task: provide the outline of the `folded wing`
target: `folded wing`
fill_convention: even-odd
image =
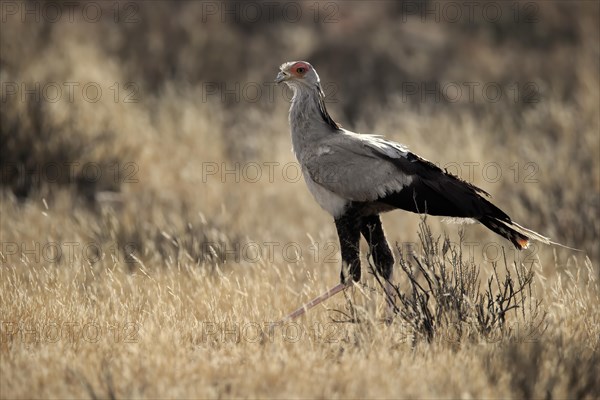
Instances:
[[[308,158],[304,160],[304,165],[311,179],[324,188],[350,201],[363,202],[372,202],[402,190],[411,183],[413,177],[405,173],[396,164],[394,157],[401,157],[404,148],[397,144],[393,147],[380,138],[366,135],[359,135],[346,131],[330,137],[325,141],[321,142]]]
[[[350,201],[363,202],[378,202],[413,212],[454,217],[478,219],[488,214],[505,221],[511,221],[508,216],[481,195],[488,195],[484,191],[457,177],[446,172],[432,163],[408,151],[406,147],[377,136],[357,134],[345,131],[319,144],[317,149],[305,164],[311,179],[322,187]]]

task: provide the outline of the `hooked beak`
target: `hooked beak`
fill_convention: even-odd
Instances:
[[[290,77],[289,73],[282,71],[280,71],[277,75],[275,82],[278,84],[286,80]]]

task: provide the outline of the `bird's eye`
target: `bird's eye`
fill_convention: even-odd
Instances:
[[[300,67],[296,69],[296,72],[300,74],[304,73],[305,72],[305,68],[301,67]]]

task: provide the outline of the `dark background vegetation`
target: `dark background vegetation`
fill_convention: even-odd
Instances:
[[[14,96],[3,85],[0,132],[3,202],[9,192],[21,200],[70,188],[89,203],[96,203],[98,191],[121,192],[123,179],[112,179],[111,166],[134,162],[152,176],[166,172],[164,167],[142,163],[147,134],[165,137],[165,144],[181,134],[177,115],[169,127],[159,121],[166,112],[182,113],[192,97],[197,108],[184,111],[200,114],[219,109],[218,126],[199,127],[200,146],[209,147],[218,141],[227,160],[240,161],[273,159],[272,149],[263,145],[273,140],[287,140],[279,105],[285,101],[281,89],[268,86],[282,61],[301,58],[313,63],[330,89],[330,107],[335,117],[346,127],[381,133],[403,142],[417,134],[430,148],[410,146],[437,162],[446,158],[439,142],[458,149],[451,161],[503,162],[505,177],[513,153],[521,167],[532,161],[539,181],[532,185],[499,183],[491,192],[505,203],[514,201],[530,226],[574,247],[585,247],[595,242],[599,236],[598,31],[598,6],[593,2],[493,2],[468,9],[435,2],[406,2],[294,3],[294,7],[279,4],[193,1],[189,2],[162,2],[96,3],[94,8],[55,3],[63,13],[55,22],[53,10],[36,1],[22,7],[39,8],[38,22],[30,15],[6,15],[2,25],[0,71],[4,85],[17,83],[19,92]],[[88,82],[99,82],[104,94],[99,103],[84,102],[78,89]],[[504,91],[497,103],[484,98],[480,89],[487,83],[499,84]],[[65,90],[57,103],[50,103],[42,92],[49,82],[55,82]],[[482,155],[460,150],[470,138],[483,141]],[[466,120],[470,127],[461,140],[453,140],[448,123],[464,128]],[[464,90],[459,100],[446,99],[456,92],[443,92],[444,85],[455,82]],[[74,103],[67,102],[64,82],[79,82]],[[62,170],[51,183],[45,182],[47,166],[55,162]],[[113,82],[121,84],[119,101],[108,105]],[[420,127],[432,121],[428,132],[413,133],[409,122],[417,119]],[[475,101],[468,101],[465,82],[477,82]],[[424,94],[403,93],[409,84],[428,91]],[[92,162],[104,171],[100,176],[82,167]],[[24,93],[40,84],[41,100]],[[402,123],[382,123],[393,113]],[[153,156],[170,158],[167,146]],[[199,207],[193,198],[181,196],[180,201]],[[165,92],[178,99],[166,105]],[[68,18],[67,10],[73,10],[74,22]],[[139,133],[119,121],[135,125]],[[95,18],[97,7],[101,7],[101,18]],[[594,245],[585,250],[598,255]],[[123,102],[128,94],[135,104]],[[207,215],[213,210],[198,207]]]

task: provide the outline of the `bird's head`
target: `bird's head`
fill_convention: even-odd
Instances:
[[[293,61],[284,63],[280,67],[280,71],[275,80],[276,83],[284,82],[291,88],[303,89],[307,87],[310,88],[318,87],[320,90],[320,79],[315,69],[308,62],[302,61]]]

